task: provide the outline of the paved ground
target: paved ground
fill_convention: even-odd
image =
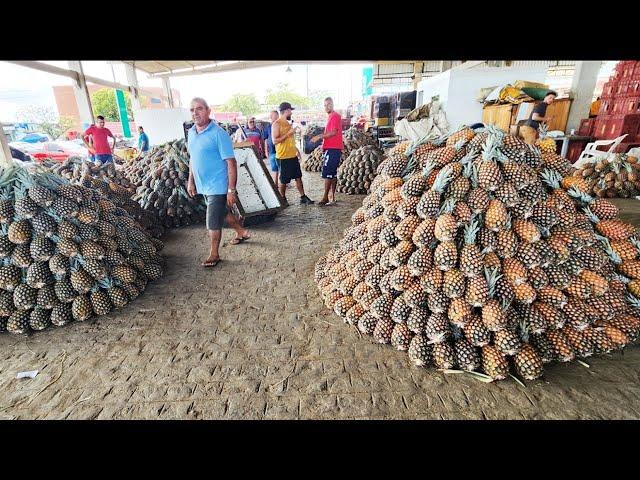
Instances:
[[[410,366],[406,354],[372,343],[325,310],[316,292],[312,277],[314,261],[339,238],[362,197],[342,197],[341,205],[330,207],[304,207],[294,204],[270,224],[254,228],[254,239],[247,244],[223,248],[224,262],[211,271],[197,267],[204,253],[205,231],[199,227],[172,232],[165,250],[170,266],[167,275],[127,308],[93,322],[52,329],[27,337],[0,334],[0,418],[95,419],[307,419],[311,418],[440,419],[640,419],[640,348],[633,347],[607,358],[589,359],[590,369],[577,363],[549,366],[543,379],[523,387],[510,380],[487,385],[465,375],[449,375]],[[311,198],[319,199],[320,180],[315,174],[304,174]],[[17,371],[40,369],[36,379],[15,380]],[[638,209],[632,201],[625,201],[624,210]],[[293,189],[287,193],[292,204],[298,199]]]

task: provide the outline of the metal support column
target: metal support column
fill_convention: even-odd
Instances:
[[[566,128],[568,132],[572,129],[578,129],[580,124],[581,119],[588,118],[599,71],[601,66],[602,61],[580,61],[576,63],[571,89],[573,99],[570,110]]]
[[[141,109],[140,100],[138,81],[136,73],[134,66],[128,63],[124,63],[127,81],[131,88],[132,86],[132,91],[130,96],[131,100],[131,105],[135,117],[135,112]]]
[[[8,166],[13,162],[12,157],[8,143],[8,141],[1,123],[0,124],[0,163],[4,166]]]
[[[90,97],[81,63],[80,61],[68,61],[69,68],[78,74],[78,80],[74,82],[73,88],[79,112],[81,127],[82,131],[95,122]]]
[[[169,105],[170,108],[174,108],[174,104],[169,77],[163,77],[162,80],[163,86]]]
[[[421,62],[416,62],[412,65],[414,65],[413,82],[413,90],[417,90],[419,82],[422,80],[422,75],[423,65],[425,65]]]

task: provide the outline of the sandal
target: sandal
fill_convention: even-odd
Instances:
[[[205,268],[212,268],[214,267],[222,261],[219,257],[218,259],[210,260],[203,262],[200,264]]]

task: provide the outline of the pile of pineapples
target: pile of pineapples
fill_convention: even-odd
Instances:
[[[70,183],[97,190],[101,194],[110,200],[118,207],[123,209],[141,225],[149,235],[155,239],[159,238],[163,235],[165,230],[158,217],[154,212],[142,208],[137,202],[132,199],[136,192],[136,185],[126,176],[121,168],[117,168],[112,162],[102,165],[96,165],[87,160],[67,161],[53,167],[52,172],[70,181]],[[162,249],[162,242],[154,240],[158,249]]]
[[[612,154],[607,158],[601,159],[585,165],[573,172],[571,176],[563,180],[568,184],[579,184],[584,191],[600,198],[630,198],[640,194],[640,166],[637,158],[623,154]]]
[[[347,159],[353,150],[366,146],[375,146],[376,142],[372,135],[350,126],[350,128],[342,132],[343,142],[343,148],[341,158],[341,163]],[[305,158],[301,164],[302,169],[309,172],[321,172],[324,160],[324,153],[321,144],[310,154]]]
[[[138,202],[143,209],[150,212],[159,219],[159,224],[166,228],[173,228],[200,223],[204,221],[206,210],[204,198],[201,194],[191,198],[187,192],[190,159],[184,138],[151,149],[145,156],[125,166],[124,171],[133,184],[137,185],[136,192],[131,199]]]
[[[354,194],[364,194],[369,193],[370,186],[376,175],[377,169],[384,157],[384,153],[376,145],[366,145],[352,151],[349,155],[341,164],[337,171],[338,179],[336,190],[341,193]]]
[[[321,172],[324,160],[324,152],[321,146],[317,146],[312,152],[312,153],[306,156],[301,163],[302,169],[309,172]]]
[[[640,275],[639,245],[634,227],[618,220],[618,208],[605,200],[592,198],[576,188],[562,189],[560,171],[565,166],[519,139],[491,127],[479,134],[465,127],[448,137],[419,145],[390,152],[361,207],[352,215],[352,225],[345,230],[343,239],[316,264],[315,279],[327,307],[376,341],[407,352],[414,365],[474,372],[488,380],[503,379],[513,373],[527,380],[541,377],[544,364],[556,361],[565,362],[622,348],[637,337],[640,326],[640,301],[628,292],[638,295]]]
[[[163,260],[159,255],[155,244],[138,223],[123,210],[94,190],[78,185],[72,185],[68,181],[45,170],[29,173],[20,167],[13,165],[0,169],[0,330],[18,334],[45,329],[50,325],[61,326],[73,321],[84,321],[96,315],[104,315],[116,308],[121,308],[141,294],[149,282],[158,279],[163,273]]]

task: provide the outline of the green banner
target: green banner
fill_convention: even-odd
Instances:
[[[124,93],[122,90],[116,90],[116,98],[118,106],[120,117],[121,122],[123,130],[123,136],[126,138],[131,138],[131,132],[129,126],[129,120],[128,118]]]
[[[372,94],[372,90],[371,85],[373,78],[373,67],[363,68],[363,78],[362,93],[365,98]]]

